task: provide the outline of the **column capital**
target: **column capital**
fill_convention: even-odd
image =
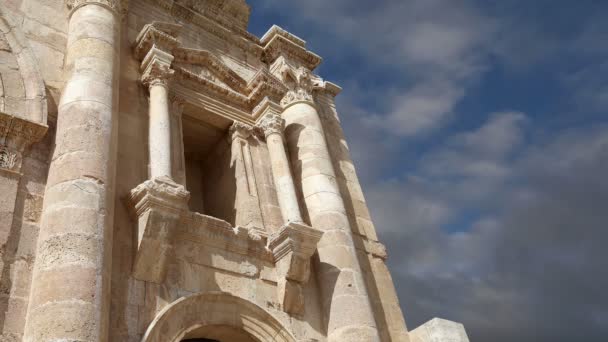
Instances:
[[[277,114],[267,114],[260,122],[258,125],[263,132],[266,138],[272,134],[278,134],[282,136],[284,131],[284,127],[285,121]]]
[[[0,169],[16,172],[19,172],[25,149],[42,139],[47,132],[48,126],[8,114],[0,112],[0,137],[3,141],[0,144]]]
[[[296,102],[308,102],[313,103],[313,97],[312,95],[314,82],[312,73],[306,68],[302,66],[294,68],[285,62],[280,68],[280,73],[284,81],[289,87],[290,89],[283,98],[280,103],[284,108]]]
[[[171,69],[171,64],[174,57],[170,54],[164,51],[154,47],[152,47],[142,62],[142,66],[141,67],[143,71],[141,79],[143,84],[149,87],[157,85],[161,85],[167,87],[169,82],[174,74],[174,70]]]
[[[65,0],[66,5],[70,11],[70,16],[79,8],[90,4],[94,5],[98,5],[109,9],[116,14],[121,16],[125,13],[128,6],[128,0]]]
[[[232,141],[238,138],[246,140],[248,138],[252,135],[254,134],[254,127],[240,122],[235,121],[231,126],[229,132],[230,141]]]

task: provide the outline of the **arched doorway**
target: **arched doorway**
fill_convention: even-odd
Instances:
[[[249,301],[225,292],[210,292],[181,298],[164,308],[151,323],[141,342],[296,342],[295,338],[274,316],[261,307]]]
[[[181,342],[259,342],[252,337],[251,335],[240,329],[237,329],[229,326],[219,325],[209,325],[194,330],[190,332],[183,338]]]

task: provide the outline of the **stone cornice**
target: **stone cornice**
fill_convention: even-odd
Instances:
[[[302,224],[292,222],[283,227],[269,238],[268,247],[272,252],[277,262],[292,253],[297,255],[302,258],[307,259],[311,257],[316,250],[317,245],[323,234],[323,232],[315,228]],[[292,269],[292,272],[288,272],[288,278],[296,280],[300,282],[306,282],[308,278],[308,274],[295,274]]]
[[[305,67],[309,70],[313,70],[321,63],[322,58],[316,54],[308,50],[304,47],[296,43],[291,39],[287,38],[283,35],[276,33],[269,40],[265,45],[264,48],[263,60],[269,64],[273,63],[278,57],[282,56],[300,65]]]
[[[187,209],[187,205],[190,195],[183,186],[176,183],[167,177],[163,176],[155,179],[148,180],[131,190],[128,200],[131,209],[136,217],[141,215],[148,210],[152,208],[162,208],[164,211],[173,212],[177,214]]]
[[[287,39],[297,45],[302,47],[306,47],[306,41],[287,31],[277,25],[273,25],[262,37],[259,42],[263,45],[266,45],[274,36],[279,35]]]
[[[146,56],[153,47],[164,51],[169,54],[172,54],[174,49],[176,49],[180,44],[177,38],[181,29],[181,25],[162,22],[152,22],[152,23],[145,25],[138,35],[135,42],[134,51],[137,58],[141,60]]]

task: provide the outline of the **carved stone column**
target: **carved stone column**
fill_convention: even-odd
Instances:
[[[291,90],[282,101],[284,108],[282,116],[286,122],[286,138],[292,160],[297,178],[301,181],[302,191],[312,226],[325,232],[318,245],[319,264],[318,270],[322,301],[327,327],[329,342],[340,341],[369,342],[380,341],[377,328],[360,265],[357,258],[350,225],[347,216],[345,206],[338,187],[334,170],[319,115],[312,100],[312,79],[309,71],[302,67],[294,71],[288,71],[294,83]]]
[[[70,10],[65,67],[67,80],[58,109],[58,118],[54,153],[49,169],[35,263],[32,277],[30,297],[23,341],[31,342],[54,341],[107,341],[109,311],[113,213],[114,209],[114,182],[116,151],[116,115],[118,100],[118,63],[120,43],[121,7],[119,0],[68,0]]]
[[[291,222],[303,222],[297,198],[293,179],[288,159],[285,150],[283,134],[284,128],[284,120],[279,116],[275,114],[269,114],[262,119],[260,126],[263,130],[265,135],[271,161],[271,166],[278,199],[284,223],[287,224]]]
[[[236,210],[234,222],[235,226],[240,226],[250,228],[256,228],[260,229],[264,227],[259,201],[257,187],[252,161],[249,142],[248,140],[251,136],[253,132],[253,127],[236,121],[231,127],[229,132],[231,141],[231,166],[234,170],[236,182],[236,189],[235,208]]]
[[[142,77],[142,82],[149,87],[150,98],[149,99],[149,150],[150,178],[153,179],[159,177],[166,176],[172,179],[171,150],[171,122],[169,106],[169,94],[168,83],[174,72],[170,67],[173,57],[172,55],[155,47],[152,47],[142,62],[142,68],[144,71]]]

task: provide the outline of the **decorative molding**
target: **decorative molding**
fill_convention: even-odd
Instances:
[[[276,233],[271,236],[268,243],[268,247],[273,253],[279,278],[278,285],[278,290],[279,302],[282,303],[283,310],[291,314],[302,314],[304,310],[304,298],[302,285],[307,284],[310,274],[310,260],[312,256],[316,251],[316,247],[324,232],[300,223],[291,222],[283,227]]]
[[[280,115],[274,114],[268,114],[262,118],[258,125],[264,133],[265,137],[267,137],[272,134],[278,134],[282,136],[284,131],[285,120],[280,117]]]

